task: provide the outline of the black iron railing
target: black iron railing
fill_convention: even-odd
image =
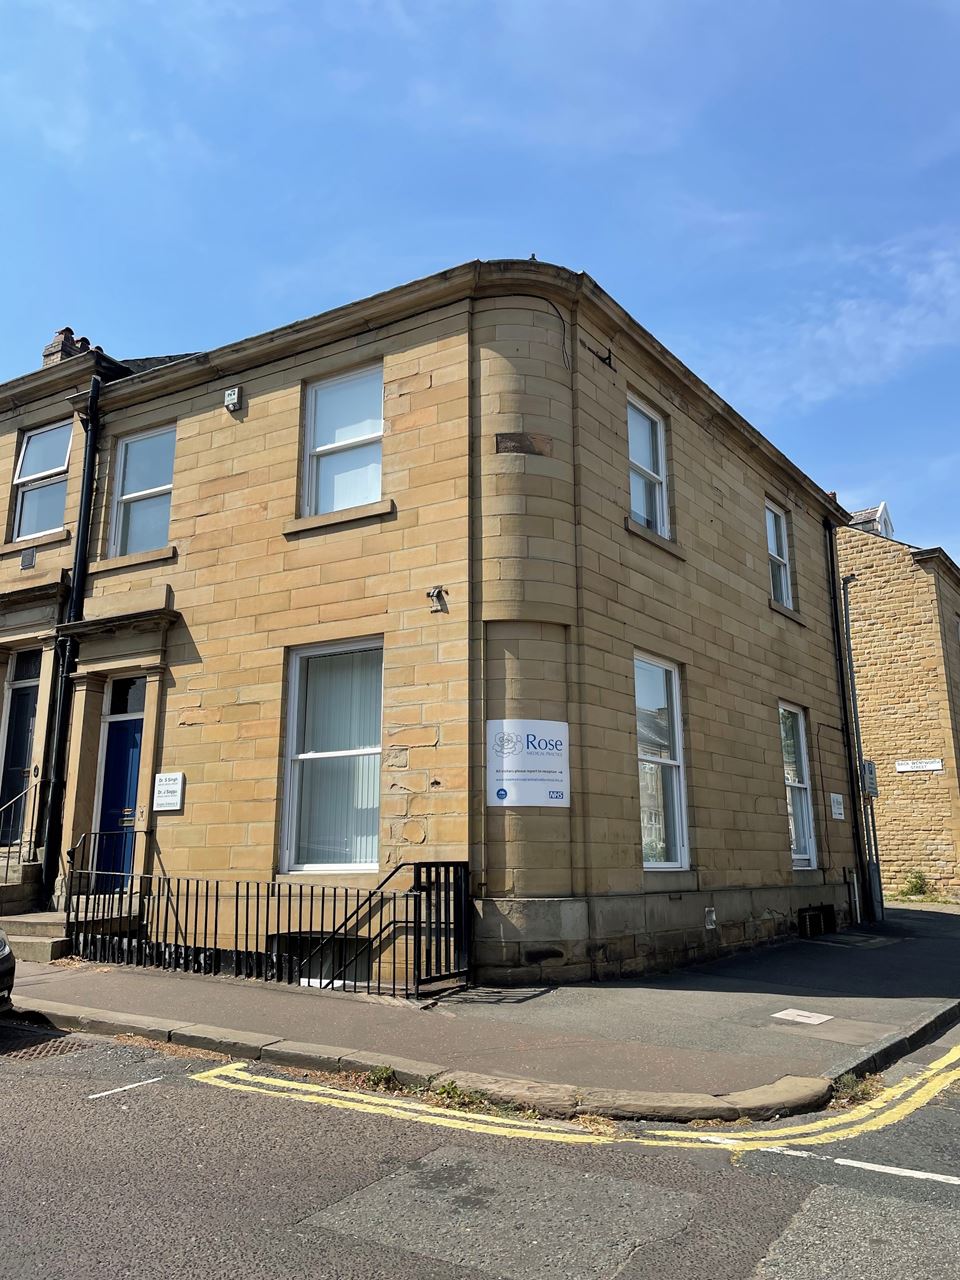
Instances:
[[[3,882],[9,878],[10,865],[37,862],[37,822],[42,789],[47,784],[41,779],[31,783],[21,792],[0,806],[0,864],[3,868]]]
[[[379,888],[368,890],[295,882],[271,882],[138,874],[125,870],[105,870],[92,859],[82,868],[83,855],[103,846],[103,832],[77,844],[68,878],[66,901],[66,932],[74,955],[91,961],[260,980],[265,982],[413,997],[430,984],[466,982],[469,962],[469,891],[465,864],[437,864],[437,875],[422,864],[413,865],[413,888],[402,890]]]
[[[469,972],[471,912],[468,865],[462,862],[423,862],[414,864],[413,891],[418,900],[420,917],[418,933],[419,943],[418,974],[420,985],[441,982],[467,982]]]

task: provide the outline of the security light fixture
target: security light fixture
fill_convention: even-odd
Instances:
[[[426,592],[427,598],[431,600],[431,613],[448,612],[445,596],[445,589],[442,585],[438,585],[431,588]]]

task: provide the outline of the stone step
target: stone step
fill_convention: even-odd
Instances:
[[[68,938],[64,936],[59,937],[37,936],[19,936],[8,933],[8,941],[14,955],[18,960],[40,963],[46,963],[68,955],[70,946]]]
[[[42,892],[39,886],[14,884],[6,885],[0,883],[0,916],[9,916],[30,913],[40,908],[42,900]]]
[[[42,880],[42,866],[39,861],[27,862],[18,862],[12,859],[7,863],[5,851],[0,847],[0,885],[37,884]]]
[[[0,916],[0,928],[4,929],[9,936],[58,939],[64,937],[66,925],[65,913],[61,911],[34,911]]]

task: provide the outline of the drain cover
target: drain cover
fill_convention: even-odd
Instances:
[[[31,1060],[61,1055],[82,1050],[85,1046],[84,1042],[69,1034],[25,1027],[11,1027],[0,1030],[0,1059]]]

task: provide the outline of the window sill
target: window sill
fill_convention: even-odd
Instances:
[[[665,864],[643,864],[644,879],[642,892],[653,894],[681,894],[695,892],[699,887],[699,876],[694,867]],[[646,881],[647,872],[655,874],[656,881]]]
[[[174,544],[162,548],[99,560],[91,563],[88,570],[88,576],[93,576],[107,572],[134,568],[175,559],[177,555],[177,548]]]
[[[277,872],[277,879],[293,879],[297,877],[311,877],[334,874],[338,876],[353,875],[378,875],[380,871],[379,864],[318,864],[294,867]]]
[[[10,542],[0,545],[0,556],[12,555],[26,549],[68,542],[71,537],[70,531],[64,528]]]
[[[624,527],[628,532],[645,540],[683,561],[687,560],[686,555],[673,539],[666,538],[642,525],[628,515],[624,519]]]
[[[803,627],[807,625],[798,611],[792,608],[782,605],[771,598],[768,598],[768,603],[771,610],[795,622],[799,625]]]
[[[319,515],[302,517],[288,523],[283,530],[284,536],[289,537],[320,530],[338,527],[365,520],[381,518],[394,515],[396,511],[396,503],[391,499],[384,499],[379,501]]]

